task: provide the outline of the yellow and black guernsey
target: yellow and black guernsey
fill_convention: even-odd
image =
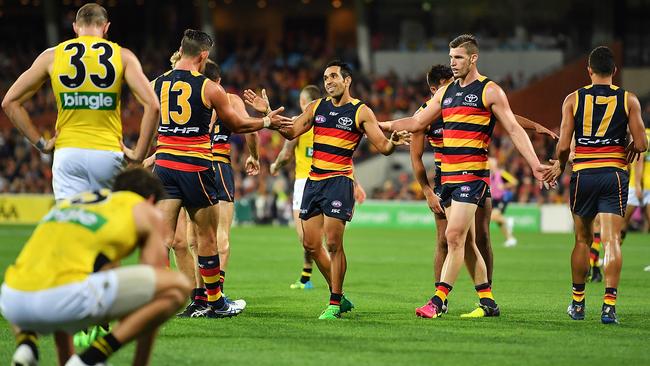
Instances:
[[[627,98],[627,92],[621,88],[613,85],[590,85],[575,91],[574,119],[575,123],[575,157],[573,163],[573,172],[579,172],[589,169],[610,170],[614,169],[627,170],[627,166],[625,150],[627,139],[628,111]]]
[[[59,202],[40,222],[23,248],[15,263],[8,268],[5,274],[5,284],[15,290],[28,291],[38,291],[85,280],[88,275],[101,269],[103,265],[121,260],[129,255],[136,247],[138,240],[133,214],[134,206],[144,201],[140,195],[124,191],[112,193],[106,189],[99,192],[81,194],[71,199]]]
[[[443,142],[441,162],[442,184],[452,184],[482,181],[489,185],[488,146],[493,132],[496,119],[491,110],[484,104],[485,90],[491,80],[484,76],[480,76],[477,80],[463,87],[458,80],[445,87],[441,103],[443,123]]]
[[[120,46],[103,38],[90,36],[82,36],[59,44],[54,49],[54,59],[50,79],[57,106],[56,128],[58,135],[55,145],[57,149],[67,147],[114,151],[121,151],[122,131],[120,108],[120,98],[123,81],[123,67]]]
[[[314,138],[312,164],[309,179],[315,181],[337,176],[343,176],[353,179],[353,164],[352,157],[364,133],[359,124],[359,113],[363,103],[356,99],[341,106],[335,106],[330,97],[317,100],[314,107]]]
[[[154,89],[160,100],[160,118],[158,130],[158,138],[156,150],[156,165],[171,169],[188,172],[196,172],[211,169],[213,160],[209,127],[212,114],[212,109],[205,98],[205,87],[209,79],[197,72],[185,70],[171,70],[157,78],[152,82]]]
[[[232,133],[221,119],[217,118],[215,122],[214,127],[212,133],[212,144],[211,144],[213,159],[216,162],[220,162],[228,164],[231,164],[231,160],[230,156],[231,150],[231,139]]]

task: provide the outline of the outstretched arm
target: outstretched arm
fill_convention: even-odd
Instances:
[[[249,153],[250,154],[245,163],[245,170],[248,175],[257,175],[260,169],[259,162],[258,147],[259,137],[257,132],[252,132],[244,135]],[[246,117],[250,117],[243,101],[238,95],[228,93],[229,100],[236,112],[241,116]]]
[[[417,181],[420,185],[429,207],[432,212],[443,214],[443,211],[438,198],[435,194],[427,175],[426,169],[422,160],[426,138],[423,132],[415,132],[413,135],[410,147],[410,157],[414,175]]]
[[[539,134],[545,134],[556,140],[558,139],[558,135],[553,132],[540,124],[522,116],[515,114],[515,118],[518,124],[523,128],[527,130],[532,130]]]
[[[318,100],[314,100],[307,105],[302,114],[292,119],[293,123],[291,126],[285,126],[278,131],[288,140],[292,140],[306,132],[313,126],[314,113],[317,106]],[[267,114],[270,109],[269,102],[264,88],[262,91],[262,96],[258,96],[255,92],[250,89],[244,90],[244,99],[246,103],[261,113]]]
[[[560,137],[556,149],[557,149],[557,153],[559,168],[559,172],[556,172],[557,176],[559,177],[565,169],[572,152],[575,148],[573,135],[574,137],[575,122],[573,112],[574,109],[575,93],[571,93],[564,100],[562,108],[562,119],[560,129]]]
[[[294,139],[295,140],[286,140],[281,150],[275,160],[270,166],[270,172],[273,176],[277,175],[280,169],[287,165],[294,155],[295,147],[297,146],[298,140]]]
[[[158,99],[146,76],[144,74],[140,63],[136,56],[128,49],[122,48],[121,52],[124,68],[124,78],[137,100],[144,108],[144,112],[141,120],[139,136],[134,149],[123,148],[126,158],[132,162],[139,163],[143,161],[149,152],[158,121],[160,117],[160,104]]]
[[[2,107],[7,116],[17,129],[40,151],[46,153],[52,151],[54,147],[55,137],[46,142],[33,123],[26,109],[24,108],[23,103],[29,99],[39,90],[42,85],[48,78],[48,70],[54,59],[54,49],[48,49],[39,55],[29,69],[24,72],[8,90],[2,101]]]
[[[395,146],[410,143],[411,134],[405,131],[393,132],[390,139],[387,140],[379,126],[373,111],[363,104],[359,113],[359,124],[364,130],[366,135],[375,148],[384,155],[390,155],[394,150]]]
[[[441,99],[444,94],[446,87],[439,89],[427,105],[426,108],[416,111],[413,116],[392,121],[380,122],[379,125],[383,131],[387,132],[398,131],[421,132],[426,130],[442,113],[441,104]]]
[[[629,149],[638,154],[644,152],[648,149],[648,142],[645,134],[643,120],[642,120],[640,103],[637,97],[632,93],[628,92],[627,99],[629,108],[628,117],[628,126],[633,139],[632,143]]]

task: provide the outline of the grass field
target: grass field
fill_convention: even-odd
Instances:
[[[565,313],[570,297],[569,257],[572,246],[570,235],[521,234],[518,247],[506,249],[500,246],[502,238],[495,233],[495,273],[494,294],[502,310],[502,317],[473,320],[461,319],[457,315],[472,309],[477,298],[465,270],[450,297],[450,314],[441,319],[425,320],[414,317],[414,308],[423,304],[432,293],[432,270],[433,234],[427,231],[349,229],[346,240],[348,263],[345,291],[357,308],[340,321],[320,321],[316,319],[327,302],[329,293],[319,273],[315,275],[315,289],[308,292],[290,290],[288,285],[298,277],[301,266],[301,251],[291,228],[252,227],[234,229],[232,236],[232,262],[227,275],[226,290],[230,297],[247,299],[248,309],[235,319],[173,319],[162,327],[154,352],[153,365],[227,364],[244,365],[394,365],[443,363],[449,365],[650,365],[649,341],[650,337],[650,273],[641,271],[650,261],[650,236],[630,234],[624,246],[624,265],[617,307],[621,325],[604,327],[599,319],[604,284],[587,284],[587,320],[580,322],[571,321]],[[3,271],[11,263],[32,229],[28,227],[0,227],[0,267]],[[7,364],[13,351],[13,339],[6,321],[0,321],[0,363]],[[54,351],[51,339],[42,339],[41,346],[43,365],[54,365]],[[130,362],[133,346],[121,350],[111,361],[113,365],[125,365]]]

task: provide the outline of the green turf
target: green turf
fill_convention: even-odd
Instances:
[[[495,275],[494,294],[502,309],[501,318],[479,319],[460,319],[457,315],[472,309],[477,298],[464,270],[450,297],[450,314],[441,319],[425,320],[414,317],[414,308],[423,304],[432,293],[431,269],[434,237],[427,231],[350,229],[346,237],[348,264],[346,292],[357,308],[340,321],[317,321],[317,317],[327,304],[328,294],[323,280],[316,271],[314,278],[315,289],[308,292],[289,289],[289,285],[300,275],[302,253],[291,228],[247,227],[234,229],[232,236],[232,262],[227,277],[226,291],[231,297],[247,299],[248,309],[236,319],[173,319],[162,328],[153,356],[153,365],[217,364],[222,361],[239,365],[328,365],[431,364],[443,362],[447,365],[636,365],[649,364],[650,317],[648,288],[650,273],[641,271],[650,261],[650,237],[631,234],[623,248],[625,261],[617,305],[621,326],[605,326],[600,323],[599,314],[603,284],[587,284],[587,320],[580,322],[571,321],[565,313],[570,297],[569,255],[572,247],[570,235],[521,234],[518,247],[505,249],[500,245],[502,238],[495,233]],[[29,234],[29,227],[0,227],[0,266],[3,270],[13,259]],[[14,344],[7,323],[0,319],[0,363],[8,363]],[[43,365],[54,365],[52,341],[46,339],[41,342]],[[130,346],[123,349],[111,360],[114,365],[127,365],[134,349]]]

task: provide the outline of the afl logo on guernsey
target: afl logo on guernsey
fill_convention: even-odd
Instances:
[[[322,115],[317,115],[315,118],[315,123],[325,123],[326,121],[326,117]]]
[[[465,96],[464,100],[469,103],[476,103],[478,101],[478,97],[474,94],[469,94]]]
[[[449,97],[447,98],[445,98],[443,102],[443,105],[448,105],[452,103],[453,99],[454,98]]]
[[[347,117],[343,116],[345,117],[341,117],[338,119],[338,123],[343,126],[347,127],[352,125],[353,121],[351,118]]]

